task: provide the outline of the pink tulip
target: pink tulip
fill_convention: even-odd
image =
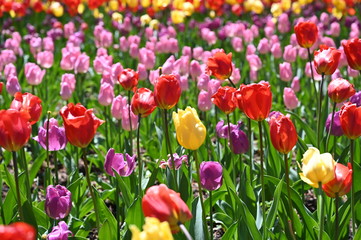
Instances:
[[[122,128],[127,131],[129,131],[131,130],[130,126],[129,115],[129,104],[125,104],[127,105],[123,107],[122,112]],[[131,118],[131,122],[132,130],[133,130],[137,129],[138,125],[138,116],[136,115],[131,111],[130,112]]]
[[[262,38],[259,43],[257,49],[258,50],[260,54],[267,54],[270,50],[270,46],[268,40],[269,39],[263,38]]]
[[[288,15],[289,14],[283,13],[279,16],[278,21],[278,29],[280,33],[286,33],[290,31],[291,24],[290,23]]]
[[[197,60],[201,60],[201,59],[203,52],[203,48],[201,47],[196,47],[194,48],[193,49],[193,58]]]
[[[21,87],[18,80],[17,76],[13,75],[11,75],[7,80],[6,85],[6,89],[8,93],[12,96],[14,96],[16,92],[21,92]]]
[[[192,51],[191,47],[187,46],[184,46],[182,50],[182,55],[185,56],[189,56],[187,57],[192,58]]]
[[[69,38],[72,34],[74,34],[76,30],[75,25],[73,22],[69,22],[69,23],[64,24],[64,36],[65,38]]]
[[[198,97],[198,108],[202,111],[207,111],[211,109],[212,107],[212,103],[211,99],[212,95],[208,92],[204,90],[201,90]]]
[[[297,48],[292,46],[293,45],[287,45],[284,50],[283,57],[286,62],[290,62],[291,63],[295,62],[297,55]]]
[[[190,74],[193,80],[194,80],[202,74],[202,70],[199,62],[195,60],[192,60],[190,64]]]
[[[285,82],[291,81],[293,77],[292,68],[291,64],[287,62],[286,62],[279,64],[279,69],[280,79],[283,81],[287,81]]]
[[[54,60],[54,56],[53,52],[47,51],[42,51],[44,52],[39,52],[37,55],[37,64],[44,68],[50,68],[53,64]]]
[[[46,38],[43,38],[42,43],[44,52],[45,51],[49,51],[53,52],[54,50],[54,40],[53,42],[52,38],[48,37],[44,37]]]
[[[275,43],[275,44],[271,46],[271,52],[274,57],[274,58],[278,59],[281,58],[283,53],[282,54],[282,49],[280,43]]]
[[[126,37],[125,36],[121,36],[123,37],[120,37],[119,42],[119,46],[121,51],[124,52],[128,51],[129,47],[128,41]]]
[[[236,52],[242,52],[243,50],[243,41],[242,39],[238,37],[234,37],[233,39],[232,37],[231,44],[233,48]]]
[[[42,45],[42,39],[39,37],[32,37],[30,40],[29,45],[30,43],[30,51],[35,58],[37,54],[37,53],[41,51]]]
[[[10,64],[5,65],[4,72],[5,79],[8,79],[10,76],[14,75],[15,77],[17,74],[16,68],[14,64],[12,63],[8,63]]]
[[[145,48],[141,48],[139,51],[139,62],[141,63],[145,66],[147,70],[152,69],[153,69],[155,64],[156,58],[156,57],[153,51],[149,50]]]
[[[88,72],[90,63],[90,58],[86,53],[82,53],[82,54],[78,56],[74,64],[74,72],[77,73],[84,73]]]
[[[120,94],[113,99],[111,109],[111,113],[114,118],[119,120],[122,119],[122,111],[125,106],[126,108],[127,103],[127,99],[126,98],[121,96]]]
[[[37,65],[34,63],[30,63],[30,62],[25,64],[25,76],[27,80],[27,82],[31,85],[38,85],[41,83],[46,72],[45,70],[41,70],[41,68]]]
[[[100,88],[100,92],[98,96],[98,101],[101,105],[106,106],[107,106],[113,103],[114,93],[113,86],[107,83],[103,83],[105,84],[101,84]]]
[[[93,63],[94,69],[97,73],[101,74],[107,68],[112,66],[113,58],[112,56],[106,56],[102,55],[104,56],[98,56],[94,59]]]
[[[296,75],[293,79],[291,84],[291,88],[292,88],[294,92],[298,92],[300,89],[300,81],[298,77]]]
[[[173,64],[174,66],[175,59],[174,55],[171,55],[165,62],[162,67],[162,74],[168,75],[172,73],[174,69],[174,68]]]
[[[262,68],[262,62],[258,55],[253,54],[251,55],[246,56],[246,60],[248,61],[250,68],[253,71],[257,71]]]
[[[11,63],[15,63],[16,61],[16,57],[15,53],[11,50],[8,50],[6,49],[1,51],[1,56],[0,56],[2,64],[5,65]]]
[[[208,90],[209,87],[208,86],[210,80],[210,76],[208,74],[202,73],[198,78],[197,86],[199,90]]]
[[[294,89],[288,88],[284,88],[283,99],[284,99],[284,103],[287,109],[291,110],[297,108],[299,102],[293,90]]]
[[[118,79],[120,75],[123,70],[123,65],[122,67],[121,63],[116,63],[112,65],[111,70],[111,76],[112,80],[114,83],[115,85],[118,81]]]
[[[138,75],[138,79],[142,81],[146,80],[148,77],[148,73],[146,67],[145,68],[144,64],[139,63],[137,69]]]

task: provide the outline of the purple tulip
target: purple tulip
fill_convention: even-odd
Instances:
[[[68,228],[67,224],[63,221],[60,221],[58,225],[59,226],[54,226],[51,232],[51,233],[48,234],[47,239],[50,240],[68,240],[68,235],[73,233],[68,229]]]
[[[231,151],[235,154],[240,154],[245,153],[247,152],[249,148],[249,144],[247,136],[243,131],[237,128],[238,129],[233,129],[230,134],[231,134],[230,141],[230,145]]]
[[[222,167],[220,163],[212,161],[208,161],[206,162],[202,162],[200,165],[200,175],[201,183],[202,187],[210,191],[216,190],[221,187],[222,183],[223,176],[222,175]]]
[[[58,124],[57,120],[53,118],[51,118],[49,122],[49,137],[48,139],[49,143],[48,148],[49,146],[49,151],[57,151],[61,150],[65,148],[67,143],[67,140],[64,127],[59,127]],[[33,139],[38,142],[45,149],[46,149],[47,133],[47,129],[48,121],[46,121],[43,127],[39,127],[38,134],[39,135],[33,138]]]
[[[106,156],[106,158],[104,164],[105,171],[110,175],[114,177],[115,176],[114,171],[115,171],[121,176],[126,177],[130,175],[134,170],[136,166],[135,161],[136,158],[135,155],[131,156],[126,153],[125,155],[126,161],[124,159],[124,155],[119,153],[115,153],[115,150],[112,148],[110,148]]]
[[[225,122],[222,120],[218,122],[216,126],[216,132],[219,138],[222,138],[227,139],[229,137],[228,134],[228,125],[223,123]],[[230,128],[231,133],[233,130],[237,130],[241,127],[243,123],[240,120],[237,125],[231,123],[230,126],[231,130]]]
[[[45,211],[49,217],[57,220],[65,218],[69,214],[72,207],[71,194],[71,193],[66,187],[59,185],[55,186],[51,185],[50,184],[47,188],[46,198],[45,205]]]
[[[356,92],[350,99],[350,103],[351,102],[357,105],[357,107],[361,106],[361,91],[358,91],[360,92]]]
[[[180,156],[176,153],[174,153],[173,156],[174,161],[175,165],[175,169],[177,170],[181,167],[183,162],[187,164],[188,163],[188,159],[187,155],[184,155]],[[173,169],[173,162],[169,154],[168,156],[168,160],[166,161],[161,161],[160,166],[162,168],[166,168],[167,166],[171,169]]]
[[[332,127],[330,134],[336,136],[342,136],[344,134],[341,126],[339,113],[341,112],[339,111],[334,113],[334,117]],[[326,131],[328,132],[331,126],[331,123],[332,113],[330,113],[326,121]]]

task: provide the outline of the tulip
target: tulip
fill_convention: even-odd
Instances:
[[[166,221],[169,223],[172,233],[177,233],[180,229],[178,223],[183,223],[191,219],[192,215],[188,207],[184,201],[183,201],[178,193],[170,189],[164,184],[159,185],[150,187],[146,192],[142,200],[142,206],[143,212],[146,217],[153,217],[157,218],[160,222]]]
[[[235,154],[240,154],[245,153],[248,151],[249,147],[249,143],[247,135],[238,127],[236,129],[232,129],[230,132],[230,147],[231,151]]]
[[[216,93],[212,96],[212,102],[222,111],[226,114],[229,114],[234,111],[237,106],[237,104],[235,96],[236,89],[232,87],[226,86],[218,89]]]
[[[115,177],[114,171],[115,171],[121,176],[126,177],[132,174],[136,166],[135,161],[136,156],[135,155],[131,156],[126,153],[125,156],[125,161],[123,154],[117,153],[116,154],[114,148],[110,148],[106,156],[106,158],[104,164],[105,171],[111,176]]]
[[[68,229],[68,225],[64,221],[60,221],[57,226],[55,226],[53,227],[51,232],[48,234],[47,239],[50,240],[68,240],[68,235],[73,233]]]
[[[292,88],[284,88],[284,90],[283,97],[286,108],[291,110],[297,108],[299,103],[298,99],[294,92]]]
[[[239,100],[241,103],[242,108],[245,113],[249,118],[257,121],[261,121],[267,118],[269,114],[271,108],[272,102],[272,94],[269,83],[261,81],[263,82],[246,85],[241,86],[239,92],[241,96]]]
[[[171,74],[169,75],[162,75],[158,78],[154,88],[154,95],[155,101],[157,105],[160,109],[165,109],[167,110],[172,108],[173,107],[178,103],[181,93],[180,83],[179,82],[175,75]]]
[[[0,96],[2,93],[4,83],[2,82],[0,82]]]
[[[57,120],[53,118],[49,119],[51,120],[45,122],[43,127],[39,127],[38,134],[39,135],[33,138],[33,139],[38,142],[46,151],[47,147],[47,140],[48,142],[48,150],[51,151],[58,151],[64,149],[66,146],[67,141],[64,127],[59,127],[58,124]],[[49,135],[47,138],[47,129],[48,128]]]
[[[260,54],[265,54],[269,52],[271,47],[270,46],[269,42],[267,38],[262,38],[259,42],[259,43],[257,47],[257,51],[258,50]]]
[[[341,54],[341,52],[332,47],[324,46],[326,45],[321,45],[319,50],[314,52],[314,63],[316,71],[318,74],[331,75],[334,73],[338,66]]]
[[[172,240],[174,239],[168,222],[161,222],[156,218],[150,217],[146,217],[145,220],[145,224],[143,225],[143,229],[142,233],[136,226],[132,225],[131,224],[130,229],[132,233],[132,240],[151,240],[155,239],[160,240]]]
[[[352,140],[356,139],[361,136],[361,107],[357,107],[356,104],[353,104],[349,102],[345,104],[341,107],[340,114],[340,120],[341,126],[345,135]]]
[[[340,111],[334,113],[333,121],[332,125],[332,129],[330,130],[332,117],[332,113],[329,114],[326,121],[326,131],[328,132],[330,131],[330,134],[336,136],[341,136],[344,134],[341,126],[340,119]]]
[[[24,222],[16,222],[6,226],[4,225],[0,225],[0,239],[5,240],[36,240],[36,231],[34,227]]]
[[[351,102],[355,104],[356,104],[357,107],[361,106],[361,91],[356,92],[351,98],[350,96],[350,102]]]
[[[352,173],[353,171],[350,163],[349,162],[347,167],[339,163],[337,163],[335,167],[335,178],[331,181],[326,184],[323,184],[322,188],[325,192],[327,196],[334,198],[337,196],[338,197],[345,195],[351,190],[352,182]]]
[[[175,168],[177,171],[181,167],[183,162],[187,164],[188,162],[188,157],[189,156],[185,155],[180,156],[176,153],[173,154],[173,160],[168,154],[169,157],[167,161],[161,161],[160,167],[163,168],[165,168],[167,166],[171,169]],[[174,168],[173,165],[173,161],[174,160]]]
[[[25,93],[23,94],[19,92],[18,92],[14,95],[14,99],[12,102],[10,107],[11,109],[15,109],[19,111],[24,111],[28,112],[30,116],[30,120],[29,120],[31,125],[35,124],[39,119],[41,115],[42,111],[42,107],[41,103],[42,101],[36,96],[29,93]]]
[[[203,143],[205,139],[206,135],[206,128],[200,120],[197,113],[195,109],[188,106],[185,110],[178,110],[179,113],[173,112],[173,121],[175,126],[177,139],[180,145],[187,149],[194,150],[198,149]]]
[[[42,81],[46,71],[45,70],[41,70],[39,66],[33,63],[26,63],[25,66],[25,76],[27,80],[30,85],[39,85]]]
[[[125,90],[130,91],[135,87],[137,86],[138,82],[138,73],[131,69],[127,68],[128,69],[124,69],[120,75],[118,81],[122,86]]]
[[[60,110],[60,114],[62,117],[64,122],[65,132],[68,140],[71,144],[80,148],[86,148],[93,139],[95,135],[97,128],[105,122],[97,118],[94,114],[92,109],[87,109],[79,103],[75,105],[73,103],[69,103],[68,105],[64,107]]]
[[[223,52],[216,52],[213,56],[208,59],[207,66],[207,73],[217,78],[218,79],[223,80],[227,79],[231,76],[232,72],[232,52],[227,55]]]
[[[142,117],[146,117],[154,111],[156,107],[156,104],[154,99],[154,95],[152,91],[146,88],[138,88],[132,98],[131,105],[132,112],[136,115],[140,115]]]
[[[126,97],[121,97],[123,96],[119,95],[118,96],[114,98],[112,104],[111,109],[111,113],[113,117],[119,120],[122,119],[122,109],[127,105],[127,101]]]
[[[300,89],[300,79],[296,76],[295,76],[292,81],[291,85],[291,89],[292,88],[294,92],[298,92]]]
[[[8,63],[10,64],[5,65],[4,72],[5,79],[7,79],[11,76],[16,76],[17,74],[16,68],[14,64],[12,63]]]
[[[328,95],[332,101],[336,103],[340,103],[345,101],[349,98],[354,95],[356,91],[355,90],[353,85],[346,80],[341,78],[336,78],[331,81],[328,87]]]
[[[122,128],[127,131],[133,131],[133,130],[138,128],[138,115],[135,115],[131,110],[130,113],[130,119],[129,116],[129,108],[130,108],[129,104],[126,104],[122,109]]]
[[[220,163],[211,161],[206,161],[208,162],[202,162],[200,165],[200,175],[201,183],[202,187],[210,191],[213,191],[218,189],[221,187],[223,178],[222,173],[223,169]]]
[[[243,123],[239,121],[237,125],[230,123],[230,131],[228,131],[228,124],[224,124],[224,123],[223,119],[216,124],[216,131],[217,135],[219,138],[228,139],[229,137],[228,133],[233,131],[234,130],[239,130]]]
[[[90,58],[86,53],[82,53],[82,54],[78,56],[74,64],[74,72],[77,73],[84,73],[88,72],[89,67],[90,63]]]
[[[359,38],[355,38],[349,40],[345,43],[342,44],[347,60],[348,63],[351,68],[355,70],[361,71],[361,39]]]
[[[293,76],[291,64],[288,62],[284,62],[279,65],[279,69],[280,79],[283,81],[288,82],[292,80]]]
[[[273,145],[275,149],[281,153],[286,154],[290,152],[296,144],[298,139],[297,133],[294,125],[292,121],[286,116],[280,116],[276,118],[275,117],[271,118],[270,123],[270,133],[272,145]]]
[[[302,165],[302,173],[299,174],[302,180],[313,187],[318,188],[320,184],[325,184],[329,182],[334,179],[335,175],[334,170],[336,164],[332,157],[331,153],[326,153],[320,154],[319,150],[313,147],[309,147],[307,151],[303,154]]]
[[[59,185],[55,186],[51,185],[50,184],[47,188],[45,206],[45,211],[48,216],[53,219],[59,220],[64,218],[69,215],[71,208],[72,208],[71,193],[66,187]]]
[[[54,56],[53,52],[47,51],[42,51],[44,52],[39,52],[37,55],[37,64],[44,68],[50,68],[53,64],[54,60]]]
[[[306,22],[299,22],[294,28],[295,34],[296,32],[297,41],[300,46],[304,48],[311,48],[317,40],[318,36],[318,29],[316,25],[313,23],[308,21]]]
[[[11,75],[13,76],[10,76],[7,80],[6,85],[6,89],[9,94],[13,96],[18,92],[22,91],[21,90],[21,87],[18,80],[17,76]]]
[[[100,92],[98,96],[98,102],[103,106],[107,106],[111,104],[112,104],[114,96],[114,92],[113,87],[111,84],[107,83],[102,83],[100,87]]]
[[[296,61],[297,53],[297,48],[290,45],[286,46],[284,50],[283,57],[286,62],[292,63]]]
[[[211,95],[210,93],[204,90],[201,90],[198,96],[198,106],[199,110],[204,111],[208,111],[210,110],[212,106]]]

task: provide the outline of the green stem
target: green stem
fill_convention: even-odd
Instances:
[[[317,144],[318,148],[320,148],[321,136],[321,125],[322,107],[322,90],[325,76],[323,72],[322,75],[322,79],[319,85],[319,96],[318,107],[317,116],[318,114],[317,123]]]
[[[31,194],[30,177],[28,167],[27,160],[26,162],[26,157],[24,148],[22,148],[20,149],[20,153],[21,157],[20,158],[22,162],[23,168],[24,166],[25,176],[25,180],[27,191],[27,197],[29,200],[29,202],[31,198]]]
[[[57,186],[59,183],[58,170],[57,151],[54,151],[54,158],[55,174],[55,180]]]
[[[109,149],[109,142],[108,131],[109,125],[111,121],[109,121],[108,117],[108,113],[107,108],[108,107],[104,106],[104,110],[105,118],[107,119],[104,124],[105,124],[105,138],[106,148]]]
[[[307,48],[308,52],[308,59],[310,64],[311,76],[314,89],[316,95],[317,92],[316,85],[316,83],[314,79],[313,67],[312,63],[312,59],[311,55],[310,48]]]
[[[167,109],[165,109],[163,110],[164,128],[166,144],[166,147],[167,151],[170,156],[172,163],[172,172],[175,189],[177,192],[178,190],[177,176],[176,173],[175,162],[171,146],[169,134],[168,123],[167,113]]]
[[[213,219],[212,206],[213,208],[212,201],[212,191],[209,191],[209,195],[210,207],[210,239],[213,240]]]
[[[293,215],[293,209],[291,197],[290,184],[289,173],[289,169],[288,158],[287,154],[284,154],[285,168],[285,176],[287,188],[288,202],[290,214],[290,219],[289,226],[292,238],[293,239],[295,240],[296,239],[293,228],[293,222],[294,224]]]
[[[247,134],[249,145],[249,162],[248,162],[250,169],[250,183],[252,187],[253,175],[253,170],[254,168],[252,158],[253,160],[253,153],[252,151],[253,147],[252,130],[251,132],[252,124],[251,119],[247,117]]]
[[[138,170],[139,177],[138,175],[139,185],[139,196],[143,196],[142,189],[142,178],[143,164],[140,152],[140,132],[141,120],[141,116],[139,113],[138,117],[138,121],[137,138],[137,151],[138,167],[139,172]]]
[[[49,184],[50,186],[50,167],[49,150],[49,133],[50,117],[50,113],[48,110],[47,114],[47,118],[46,133],[46,155],[47,167],[45,177],[44,183],[45,185],[45,189]]]
[[[326,152],[328,152],[328,148],[329,140],[331,132],[332,127],[333,129],[334,115],[336,107],[336,103],[337,102],[333,103],[333,106],[331,119],[330,126],[327,134],[326,143]],[[334,155],[333,157],[335,157]]]
[[[261,121],[258,121],[259,132],[260,150],[260,162],[261,164],[260,169],[261,179],[261,183],[262,207],[262,217],[263,235],[263,239],[267,239],[266,233],[267,235],[266,226],[266,205],[265,194],[264,175],[264,169],[263,142],[262,123]]]
[[[86,156],[86,148],[83,148],[83,159],[85,168],[86,178],[89,189],[93,203],[94,207],[94,209],[96,217],[96,226],[99,232],[100,223],[99,220],[99,216],[98,205],[96,201],[95,195],[92,188],[89,172],[89,169]]]
[[[229,76],[228,80],[232,86],[232,87],[237,88],[236,86],[230,78]]]
[[[232,155],[232,151],[230,151],[231,155],[232,169],[232,173],[234,185],[236,185],[236,178],[234,158],[232,158],[233,154]],[[231,138],[230,121],[229,114],[226,114],[227,118],[228,132],[228,136],[229,148],[231,144]]]
[[[356,232],[356,221],[354,205],[355,203],[354,197],[355,193],[354,182],[354,171],[352,171],[352,177],[351,194],[351,205],[352,223],[352,235],[354,236]],[[350,161],[352,168],[352,169],[356,169],[354,167],[354,141],[352,138],[350,141]]]
[[[197,173],[197,181],[198,185],[199,195],[200,200],[202,209],[202,216],[204,232],[206,239],[209,239],[207,228],[206,217],[205,213],[205,209],[203,200],[203,196],[201,184],[200,175],[200,164],[198,158],[197,151],[195,150],[194,152],[193,150],[195,162]]]
[[[16,153],[14,150],[12,153],[13,158],[14,172],[15,176],[14,174],[15,180],[16,190],[18,210],[19,211],[20,221],[24,221],[24,217],[22,208],[21,199],[19,183],[19,175],[17,161],[16,157]]]
[[[323,236],[324,226],[324,219],[325,215],[324,208],[324,200],[322,187],[322,183],[320,182],[317,184],[319,185],[318,190],[319,193],[318,198],[318,207],[320,207],[321,211],[320,219],[319,220],[319,227],[320,227],[319,231],[319,235],[318,239],[321,240],[322,240]]]
[[[122,132],[121,120],[118,120],[118,136],[120,152],[121,152],[123,151],[122,146],[122,140],[121,142],[122,138],[122,135],[121,130]]]
[[[115,200],[116,208],[116,213],[117,229],[117,240],[120,240],[120,200],[119,202],[120,191],[118,177],[120,176],[115,176],[116,192]]]
[[[338,233],[339,221],[338,223],[339,215],[338,217],[339,213],[338,211],[339,209],[339,198],[338,193],[335,193],[335,238],[333,239],[338,240]]]
[[[128,98],[129,104],[128,113],[130,128],[129,134],[130,142],[130,155],[133,155],[133,144],[132,129],[133,131],[132,127],[131,110],[131,91],[128,91]]]

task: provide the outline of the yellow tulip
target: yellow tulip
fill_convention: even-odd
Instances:
[[[286,11],[290,9],[291,7],[291,0],[281,0],[281,6],[283,11]]]
[[[138,5],[138,0],[126,0],[127,6],[131,8],[136,8]]]
[[[173,112],[173,121],[175,126],[177,139],[180,145],[187,149],[194,150],[198,149],[203,143],[205,139],[206,135],[206,128],[200,120],[197,113],[195,109],[188,106],[185,110],[178,110],[179,113]]]
[[[301,12],[301,7],[300,3],[296,2],[295,2],[293,3],[292,4],[292,11],[296,14],[300,14]]]
[[[112,19],[113,21],[122,22],[123,18],[123,17],[119,12],[116,12],[112,13]]]
[[[49,8],[55,17],[61,17],[63,14],[64,13],[64,9],[62,5],[58,2],[51,2],[51,4]]]
[[[78,6],[77,10],[79,14],[83,14],[83,13],[85,9],[85,7],[83,3],[80,3]]]
[[[337,8],[339,11],[343,11],[346,7],[346,4],[344,0],[333,0],[332,3],[336,9]]]
[[[174,0],[173,3],[173,8],[180,10],[182,9],[183,5],[185,2],[185,0]]]
[[[257,14],[261,14],[263,12],[264,8],[264,6],[262,2],[258,0],[259,1],[254,1],[252,5],[252,11]]]
[[[148,14],[145,14],[141,16],[140,19],[140,20],[142,24],[142,26],[149,24],[149,23],[152,19],[151,18]]]
[[[194,8],[193,4],[189,2],[185,2],[183,5],[183,10],[186,16],[191,16],[193,14],[194,10]]]
[[[333,159],[331,153],[326,153],[320,154],[319,150],[313,147],[309,147],[307,151],[304,153],[302,161],[302,173],[299,174],[302,180],[313,187],[318,188],[320,183],[325,184],[334,179],[335,175],[335,171],[334,171],[336,163]]]
[[[159,21],[156,19],[154,19],[150,21],[149,26],[154,30],[158,30],[159,28]]]
[[[142,233],[136,226],[132,225],[131,224],[130,229],[132,233],[132,240],[155,240],[153,239],[162,240],[173,240],[173,237],[168,222],[161,222],[156,218],[148,217],[145,220],[145,224],[143,225],[143,229]]]
[[[119,9],[119,4],[117,0],[113,0],[109,1],[108,5],[110,9],[110,10],[114,11],[118,11]]]
[[[339,10],[336,8],[332,8],[332,15],[338,19],[341,19],[343,15],[343,12]]]
[[[172,10],[174,11],[171,11],[171,18],[173,23],[175,24],[179,24],[184,22],[185,15],[183,11],[176,10]]]
[[[275,4],[272,4],[271,8],[271,12],[273,16],[273,17],[277,17],[281,15],[282,13],[282,11],[281,4],[277,3],[273,3]]]

